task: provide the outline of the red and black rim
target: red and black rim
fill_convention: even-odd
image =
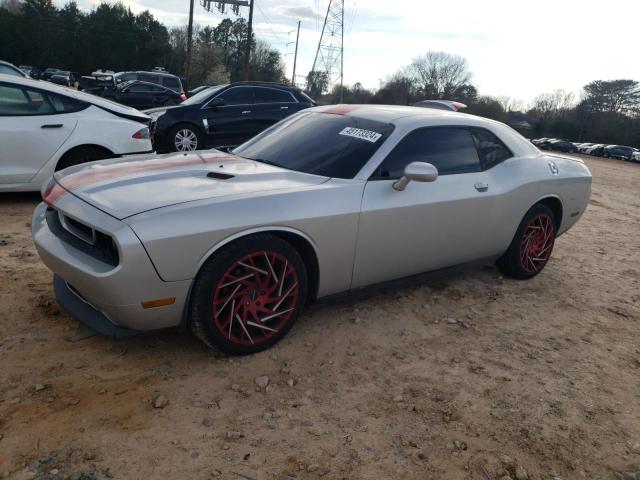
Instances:
[[[553,220],[548,214],[542,213],[536,215],[525,228],[520,246],[520,260],[522,268],[529,273],[537,273],[544,267],[550,256],[554,242],[554,229]]]
[[[240,345],[258,345],[267,341],[279,333],[293,317],[300,297],[300,286],[298,273],[293,264],[282,254],[272,251],[259,251],[247,255],[235,261],[220,278],[216,287],[213,298],[213,323],[219,333],[231,342]]]

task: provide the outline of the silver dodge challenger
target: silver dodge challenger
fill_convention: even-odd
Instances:
[[[59,303],[69,314],[103,334],[121,338],[136,332],[178,326],[189,327],[207,344],[232,354],[249,354],[269,347],[287,334],[305,304],[319,298],[409,276],[483,260],[495,261],[502,273],[517,279],[528,279],[541,272],[551,255],[555,239],[574,225],[586,209],[590,197],[591,173],[578,158],[546,155],[506,125],[467,114],[411,107],[339,105],[312,108],[292,115],[230,152],[208,151],[96,162],[59,171],[43,188],[43,202],[34,210],[32,235],[42,261],[54,272],[54,290]]]

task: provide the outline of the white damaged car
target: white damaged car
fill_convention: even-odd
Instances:
[[[0,74],[0,191],[38,191],[43,183],[59,170],[86,162],[132,154],[151,152],[152,148],[148,129],[150,118],[137,110],[88,94],[47,82],[32,79]]]

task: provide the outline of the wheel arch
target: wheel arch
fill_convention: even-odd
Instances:
[[[559,232],[562,224],[563,216],[563,205],[561,200],[558,196],[554,195],[550,195],[542,198],[538,200],[535,204],[541,204],[546,206],[551,209],[554,215],[556,222],[556,231]]]
[[[181,126],[187,126],[191,127],[195,129],[202,135],[206,135],[206,132],[204,130],[203,125],[198,124],[198,122],[188,119],[182,119],[177,121],[176,121],[169,127],[164,130],[168,133]]]
[[[247,237],[257,234],[270,234],[280,238],[290,244],[301,256],[308,274],[308,300],[313,301],[316,299],[319,287],[319,277],[320,277],[317,247],[315,243],[307,234],[301,231],[290,227],[280,226],[265,226],[244,231],[238,232],[220,241],[205,253],[198,264],[196,271],[199,272],[204,264],[209,258],[226,245]]]
[[[54,167],[54,171],[57,171],[60,164],[70,155],[74,153],[83,149],[94,149],[101,150],[108,154],[108,155],[116,157],[117,156],[112,150],[108,148],[103,145],[90,143],[75,145],[64,152],[56,161]]]

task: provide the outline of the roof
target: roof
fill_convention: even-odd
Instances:
[[[237,81],[235,82],[231,82],[228,86],[241,85],[245,85],[264,86],[284,88],[288,89],[297,90],[302,90],[298,87],[276,82],[252,81]]]
[[[485,128],[497,134],[513,152],[519,155],[540,154],[536,147],[514,130],[503,123],[486,118],[458,112],[410,106],[374,105],[358,105],[339,104],[311,108],[306,111],[337,115],[343,115],[394,124],[398,131],[404,132],[423,127],[456,126]]]
[[[425,117],[429,118],[459,116],[462,118],[467,115],[451,111],[409,106],[381,105],[366,104],[362,105],[340,104],[316,107],[311,110],[321,113],[326,113],[340,115],[345,115],[364,118],[389,123],[394,122],[401,118],[408,117]]]

